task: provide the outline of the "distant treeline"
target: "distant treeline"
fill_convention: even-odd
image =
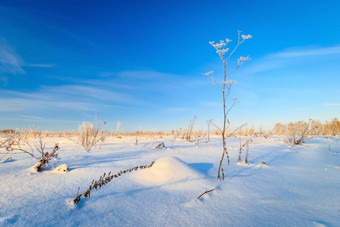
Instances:
[[[278,135],[291,135],[295,132],[298,132],[307,128],[310,132],[308,133],[311,135],[331,135],[335,136],[340,134],[340,121],[336,118],[335,118],[330,121],[325,121],[327,122],[323,123],[317,120],[311,120],[308,122],[301,121],[294,123],[290,123],[286,124],[276,123],[273,130],[271,134]]]
[[[284,136],[298,133],[302,131],[308,130],[308,135],[340,135],[340,122],[336,117],[330,121],[322,122],[318,120],[310,120],[310,122],[300,121],[293,123],[282,124],[277,122],[272,130],[262,130],[262,128],[257,129],[253,127],[242,127],[236,132],[231,134],[232,137],[243,136],[259,136],[280,135]],[[181,128],[178,130],[173,130],[169,133],[159,131],[159,132],[142,131],[130,132],[120,132],[100,131],[100,135],[106,137],[114,136],[118,137],[123,136],[163,136],[172,135],[177,137],[175,138],[187,138],[189,133],[192,137],[197,137],[201,138],[205,137],[209,137],[208,132],[201,128],[195,128],[193,124],[188,128]],[[0,134],[9,134],[20,133],[25,138],[52,137],[67,137],[78,136],[79,132],[61,132],[41,131],[34,128],[20,130],[8,129],[0,130]],[[220,135],[220,132],[216,129],[212,128],[210,135]],[[228,131],[232,132],[232,130],[226,130]]]

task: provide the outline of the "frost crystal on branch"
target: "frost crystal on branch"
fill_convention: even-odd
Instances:
[[[222,81],[223,84],[230,85],[238,83],[236,82],[238,81],[229,80],[227,81]]]
[[[215,72],[213,71],[208,71],[210,72],[203,73],[203,75],[209,76]]]
[[[246,61],[251,60],[251,58],[247,57],[242,57],[242,56],[238,58],[238,64],[242,63]]]
[[[218,50],[215,52],[223,56],[223,54],[224,56],[227,51],[228,53],[229,48],[224,49]]]
[[[250,35],[241,35],[242,39],[244,39],[244,40],[252,38],[252,36]]]

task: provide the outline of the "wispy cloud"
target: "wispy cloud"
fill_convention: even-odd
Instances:
[[[99,101],[102,100],[115,101],[119,103],[132,103],[134,99],[127,94],[126,94],[103,89],[103,88],[86,85],[63,85],[61,86],[56,86],[52,87],[46,86],[42,88],[42,92],[46,93],[50,93],[54,94],[55,97],[66,98],[70,99],[71,98],[75,98],[79,100],[95,100]]]
[[[207,84],[203,77],[198,73],[194,76],[190,75],[184,75],[168,73],[159,72],[150,70],[142,71],[144,70],[137,70],[135,71],[107,72],[100,72],[99,75],[102,79],[90,80],[80,80],[74,82],[80,83],[99,86],[107,89],[112,88],[116,88],[126,90],[147,92],[148,91],[166,92],[187,89],[185,88],[192,87],[196,87],[204,86]]]
[[[340,46],[335,46],[333,47],[329,47],[317,48],[302,50],[290,51],[286,51],[272,55],[275,57],[282,58],[288,58],[305,57],[318,56],[325,55],[340,54]]]
[[[16,54],[12,47],[2,38],[0,36],[0,73],[20,74],[24,73],[26,72],[22,69],[23,61],[20,56]]]
[[[258,73],[280,68],[290,65],[294,64],[298,64],[311,58],[315,57],[336,56],[340,56],[340,45],[330,47],[325,47],[303,48],[296,48],[293,50],[285,50],[281,52],[275,53],[270,54],[259,59],[255,59],[253,63],[244,71],[248,74],[253,74]]]
[[[55,67],[55,64],[39,64],[27,63],[23,65],[27,67],[42,68],[51,68]]]
[[[109,105],[99,104],[88,102],[65,101],[53,99],[45,100],[40,100],[25,98],[0,98],[0,104],[3,108],[0,109],[0,112],[11,112],[15,113],[24,111],[29,113],[32,112],[39,112],[43,111],[47,113],[52,110],[58,111],[62,110],[87,111],[95,111],[101,110]]]
[[[139,106],[148,105],[142,100],[140,100],[136,97],[132,96],[128,93],[113,91],[99,87],[87,85],[62,85],[60,86],[43,86],[38,90],[29,92],[13,91],[4,89],[0,89],[0,106],[2,106],[0,112],[39,111],[50,111],[53,109],[59,110],[88,111],[101,111],[106,109],[124,108],[130,106]]]
[[[24,69],[24,67],[45,68],[51,68],[56,66],[53,64],[30,63],[25,63],[24,61],[16,52],[6,41],[5,39],[0,37],[0,74],[6,75],[11,74],[11,75],[22,74],[27,73]],[[1,81],[5,84],[7,83],[7,77],[3,76],[2,76],[0,80]]]

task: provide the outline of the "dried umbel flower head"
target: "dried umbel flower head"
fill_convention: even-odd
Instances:
[[[238,83],[236,82],[238,81],[228,80],[226,81],[222,81],[223,84],[230,85]]]
[[[252,59],[248,57],[250,56],[244,57],[240,56],[238,59],[238,64],[240,64],[246,61],[248,61]]]
[[[208,76],[212,75],[214,72],[215,71],[208,71],[210,72],[203,73],[201,74]]]
[[[241,35],[242,39],[245,40],[252,38],[252,36],[250,35]]]

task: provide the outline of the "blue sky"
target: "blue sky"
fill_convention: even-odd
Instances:
[[[340,32],[339,1],[145,1],[31,1],[1,0],[0,8],[0,128],[26,128],[34,125],[43,130],[75,130],[82,121],[103,120],[107,122],[106,129],[114,131],[117,120],[125,132],[138,130],[138,121],[143,130],[168,130],[186,127],[192,116],[197,115],[197,127],[206,128],[206,120],[214,119],[216,123],[221,123],[222,109],[220,92],[207,77],[201,76],[202,72],[215,71],[216,80],[221,81],[223,68],[218,56],[209,42],[228,38],[234,40],[229,45],[236,45],[238,28],[246,35],[250,34],[254,37],[242,44],[229,63],[231,68],[239,56],[248,56],[252,58],[230,77],[238,82],[232,89],[231,96],[239,99],[241,103],[234,108],[229,117],[233,127],[245,123],[258,127],[271,128],[275,122],[286,123],[292,121],[314,119],[324,121],[340,116]]]

